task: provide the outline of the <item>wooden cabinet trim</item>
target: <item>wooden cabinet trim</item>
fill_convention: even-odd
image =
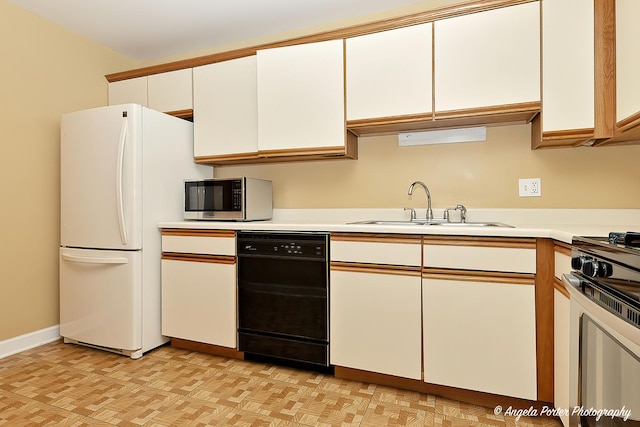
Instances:
[[[614,137],[614,130],[616,114],[616,83],[615,60],[615,0],[594,0],[594,23],[595,31],[594,51],[595,71],[594,76],[595,80],[594,85],[596,101],[594,106],[595,122],[594,139],[599,140],[608,139]]]
[[[171,115],[175,117],[181,118],[186,120],[193,121],[193,109],[186,109],[182,110],[178,110],[166,112],[166,114]]]
[[[535,275],[524,273],[507,273],[483,271],[476,271],[430,268],[427,267],[422,269],[422,278],[427,279],[447,280],[456,281],[490,282],[519,285],[535,285]]]
[[[616,134],[625,132],[630,129],[634,128],[640,124],[640,111],[620,121],[616,125]]]
[[[200,262],[222,264],[226,264],[231,265],[236,263],[236,259],[235,256],[217,255],[190,254],[182,253],[166,252],[162,252],[162,260],[188,261],[193,262]]]
[[[488,107],[483,107],[461,110],[446,111],[431,113],[352,120],[347,121],[346,127],[359,136],[368,135],[380,135],[405,131],[432,129],[466,126],[499,124],[508,123],[529,123],[540,113],[540,102],[532,102],[530,103],[516,104]]]
[[[386,243],[397,243],[416,244],[420,244],[422,240],[422,235],[388,234],[360,233],[331,233],[330,237],[332,241],[355,242]]]
[[[521,114],[524,120],[528,122],[532,120],[540,111],[542,102],[536,101],[514,104],[500,105],[457,110],[439,111],[435,111],[435,120],[465,117],[492,115],[512,115]]]
[[[208,237],[231,238],[235,238],[236,234],[234,230],[228,230],[188,229],[180,229],[178,228],[174,229],[168,228],[166,229],[162,229],[161,235],[166,236],[179,236],[202,237]]]
[[[550,239],[539,238],[536,243],[535,307],[536,313],[536,335],[537,395],[538,400],[554,402],[554,295],[553,291],[555,278],[555,271],[554,242]]]
[[[454,236],[424,236],[423,241],[423,245],[430,245],[463,246],[486,247],[508,248],[517,249],[536,249],[536,241],[532,238],[490,238],[478,237],[476,238],[464,236],[460,237]]]
[[[357,272],[361,273],[382,274],[387,274],[407,276],[420,277],[422,268],[409,266],[389,265],[372,264],[331,261],[330,265],[331,271]]]
[[[345,145],[341,146],[298,149],[274,150],[262,150],[257,152],[247,153],[230,154],[215,156],[198,156],[194,158],[195,163],[214,166],[219,165],[250,164],[275,163],[293,161],[305,161],[335,159],[357,159],[358,155],[357,135],[347,131],[345,134]]]
[[[564,255],[571,256],[571,249],[572,249],[570,245],[560,242],[554,242],[554,251],[560,253]]]
[[[532,406],[540,410],[544,407],[551,407],[553,404],[549,402],[531,401],[524,399],[499,395],[483,392],[463,389],[427,383],[423,381],[383,374],[340,366],[335,366],[335,377],[338,378],[362,382],[377,384],[434,395],[441,396],[446,398],[469,403],[493,409],[498,405],[509,405],[514,408],[527,409]]]
[[[347,38],[410,26],[447,18],[532,2],[536,0],[482,0],[448,7],[438,8],[433,10],[346,27],[327,31],[244,48],[145,67],[122,72],[107,74],[105,77],[108,82],[112,82],[199,66],[254,55],[259,50],[315,42]]]
[[[173,347],[195,351],[230,358],[244,360],[244,353],[237,350],[238,349],[219,346],[211,344],[197,342],[178,338],[171,338],[171,346]]]
[[[554,284],[554,289],[559,291],[562,295],[568,299],[570,298],[570,294],[563,282],[559,279],[555,277]]]

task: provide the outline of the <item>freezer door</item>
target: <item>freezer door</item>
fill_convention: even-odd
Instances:
[[[111,249],[141,249],[142,242],[142,107],[134,104],[127,104],[91,109],[63,115],[61,125],[61,245],[71,247]]]
[[[142,251],[110,251],[60,248],[60,336],[89,344],[123,350],[137,350],[142,348]]]

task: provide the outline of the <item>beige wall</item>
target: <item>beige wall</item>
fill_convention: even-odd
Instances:
[[[62,113],[103,105],[108,101],[105,74],[139,66],[134,62],[103,47],[68,32],[10,4],[5,0],[0,0],[0,140],[2,144],[2,155],[0,159],[0,234],[2,238],[0,248],[0,341],[9,338],[59,324],[58,283],[59,211],[59,121]]]
[[[276,208],[355,208],[360,207],[379,208],[426,207],[426,199],[422,190],[417,190],[410,199],[407,195],[408,186],[417,179],[425,182],[430,189],[434,207],[443,208],[462,203],[470,209],[477,208],[640,208],[640,146],[558,149],[530,151],[530,125],[513,125],[487,128],[487,141],[481,142],[398,148],[396,136],[367,137],[359,139],[359,159],[268,165],[216,167],[215,177],[250,176],[274,180],[274,204]],[[518,178],[541,178],[542,197],[522,198],[518,197]],[[442,212],[435,212],[441,218]]]

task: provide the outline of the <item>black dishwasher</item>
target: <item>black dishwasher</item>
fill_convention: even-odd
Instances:
[[[317,233],[239,232],[237,236],[238,300],[238,328],[239,350],[250,356],[273,358],[294,363],[320,367],[329,367],[328,348],[328,281],[329,269],[327,249],[328,245],[328,233]]]

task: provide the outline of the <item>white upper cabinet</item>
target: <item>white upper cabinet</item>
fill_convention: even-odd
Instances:
[[[245,153],[256,153],[258,149],[257,83],[256,70],[256,55],[193,68],[194,102],[194,157],[225,155]]]
[[[303,150],[309,148],[345,146],[344,55],[343,40],[328,41],[261,50],[257,54],[258,130],[259,150]]]
[[[353,120],[424,113],[430,113],[432,109],[432,23],[428,23],[346,39],[346,78],[347,100],[347,120]]]
[[[467,109],[491,106],[540,101],[540,27],[539,2],[534,2],[440,20],[434,23],[435,112]]]
[[[108,87],[109,105],[115,105],[127,103],[135,103],[162,112],[172,112],[184,110],[189,110],[193,108],[192,93],[192,68],[124,80],[109,83]]]
[[[148,92],[148,107],[155,110],[165,112],[184,110],[188,110],[193,108],[192,92],[192,68],[150,75],[147,82]]]
[[[131,103],[139,104],[146,107],[148,106],[147,89],[148,78],[146,76],[108,83],[108,101],[109,105],[117,105]]]
[[[542,98],[542,132],[577,129],[594,129],[594,0],[542,0],[542,73],[543,77]]]
[[[637,114],[640,110],[640,43],[640,27],[637,22],[640,15],[640,3],[636,0],[616,0],[616,7],[616,101],[616,121],[619,122]]]

